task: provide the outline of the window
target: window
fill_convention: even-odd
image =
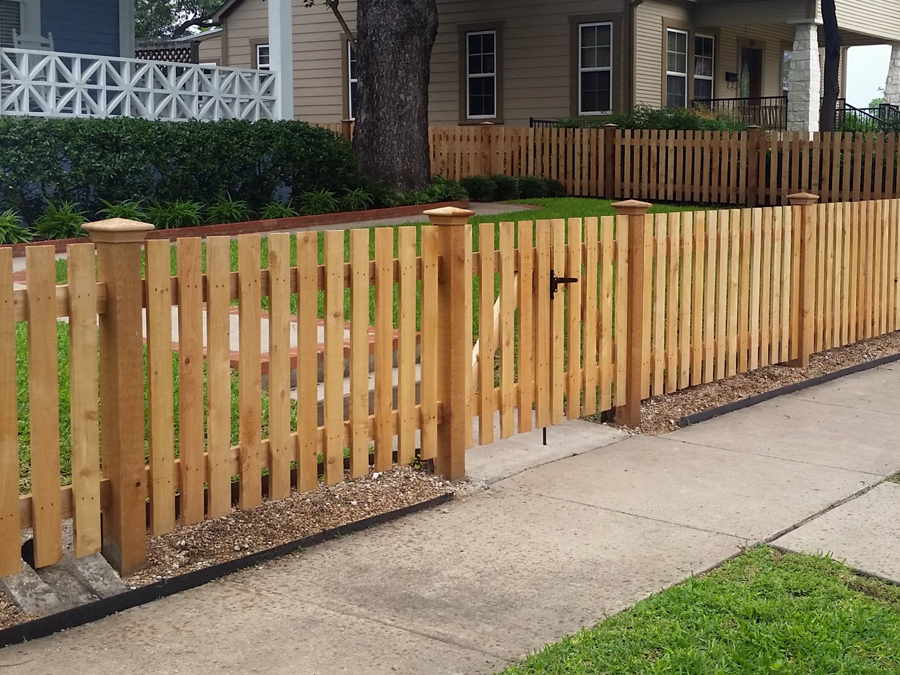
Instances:
[[[256,68],[262,70],[270,70],[270,52],[268,44],[256,44]]]
[[[357,60],[354,44],[348,41],[347,43],[347,75],[348,79],[347,86],[347,91],[348,119],[355,120],[357,107],[358,93]]]
[[[688,33],[681,30],[667,29],[666,66],[666,106],[671,107],[687,107],[687,59]]]
[[[787,98],[789,87],[789,75],[792,56],[792,49],[783,49],[781,71],[781,75],[783,96]]]
[[[578,87],[579,115],[606,114],[612,112],[612,23],[607,23],[579,24]]]
[[[694,91],[693,98],[699,100],[709,100],[714,98],[714,87],[715,65],[714,57],[715,45],[715,40],[713,36],[696,35],[694,39]]]
[[[497,31],[492,31],[466,33],[467,113],[467,119],[485,119],[497,117]]]
[[[13,30],[16,30],[20,34],[24,32],[22,19],[24,14],[21,0],[0,0],[0,47],[5,48],[13,48]]]

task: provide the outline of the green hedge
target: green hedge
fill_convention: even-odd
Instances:
[[[139,199],[145,202],[184,200],[212,202],[226,194],[256,210],[275,199],[283,201],[309,191],[329,190],[339,194],[346,189],[372,185],[360,172],[350,145],[333,132],[294,121],[161,122],[129,118],[50,120],[6,116],[0,117],[0,212],[13,208],[27,223],[32,223],[47,209],[47,202],[71,202],[90,219],[96,218],[103,207],[101,199],[113,202]]]
[[[745,131],[748,126],[745,121],[725,113],[717,113],[704,109],[668,108],[653,108],[649,106],[637,106],[633,111],[613,113],[607,116],[568,118],[557,120],[556,126],[563,128],[599,128],[612,123],[623,129],[693,130],[724,131]]]

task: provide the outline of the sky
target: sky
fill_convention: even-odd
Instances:
[[[849,104],[859,108],[867,107],[872,99],[880,96],[879,88],[884,86],[891,54],[891,47],[887,45],[863,46],[849,48],[847,66],[847,88],[846,97]]]

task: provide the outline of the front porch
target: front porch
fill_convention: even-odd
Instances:
[[[277,72],[270,71],[155,62],[135,59],[37,50],[3,48],[0,52],[0,115],[15,115],[50,118],[130,116],[158,120],[278,119]]]

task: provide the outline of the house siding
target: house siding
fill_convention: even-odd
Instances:
[[[119,17],[119,0],[41,0],[41,34],[53,33],[55,51],[110,56],[120,56]]]
[[[689,9],[685,4],[665,2],[657,0],[646,0],[637,6],[635,20],[635,35],[636,55],[634,71],[635,82],[634,95],[636,105],[660,106],[663,102],[663,78],[662,63],[664,51],[664,21],[690,23]]]
[[[865,41],[877,44],[880,39],[886,42],[900,42],[900,2],[893,0],[835,0],[836,10],[839,26],[845,31],[857,32],[875,39]]]
[[[222,43],[221,34],[213,37],[198,41],[198,57],[199,63],[215,63],[221,65]]]

